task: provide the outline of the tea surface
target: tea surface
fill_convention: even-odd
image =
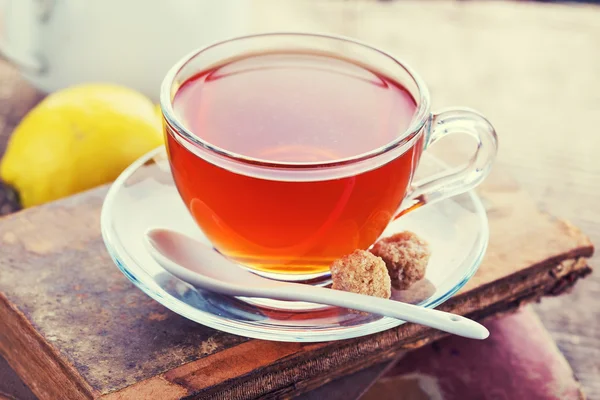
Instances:
[[[266,54],[236,60],[216,68],[203,72],[188,80],[179,89],[174,100],[174,108],[180,119],[195,134],[206,141],[223,149],[246,156],[273,161],[294,162],[326,161],[354,156],[385,145],[404,132],[412,120],[416,107],[414,99],[404,88],[392,80],[345,60],[313,54]]]

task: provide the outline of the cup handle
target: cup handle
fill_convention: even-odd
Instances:
[[[424,205],[434,203],[443,199],[471,190],[480,184],[488,175],[496,157],[498,145],[496,132],[493,127],[485,117],[473,110],[461,108],[452,108],[433,114],[428,125],[425,140],[424,151],[443,137],[453,134],[467,134],[476,140],[477,147],[470,159],[465,165],[440,174],[435,175],[414,183],[398,213],[396,218]]]

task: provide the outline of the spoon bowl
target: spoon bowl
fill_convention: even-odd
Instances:
[[[192,283],[190,280],[198,279],[194,273],[203,275],[202,287],[212,291],[228,294],[220,290],[232,290],[236,296],[246,286],[251,285],[255,287],[270,285],[273,281],[261,277],[234,264],[224,257],[207,246],[183,234],[165,229],[151,229],[146,234],[146,244],[152,256],[167,270],[178,277],[183,276],[182,280]],[[214,289],[203,286],[209,282],[214,285]]]

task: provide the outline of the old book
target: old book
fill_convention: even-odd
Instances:
[[[300,394],[339,377],[391,358],[404,349],[415,349],[442,337],[440,332],[420,326],[408,324],[372,336],[327,343],[280,343],[255,340],[219,332],[187,320],[169,311],[134,287],[114,266],[104,247],[99,231],[99,215],[106,188],[100,189],[4,217],[0,223],[0,352],[39,399],[80,398],[132,399],[137,398],[177,399],[186,397],[242,399],[283,397]],[[495,173],[480,190],[490,217],[491,242],[484,262],[477,274],[460,292],[439,308],[480,319],[512,311],[524,303],[534,301],[545,295],[560,294],[591,271],[585,260],[593,254],[593,245],[578,229],[539,211],[523,191],[500,173]]]

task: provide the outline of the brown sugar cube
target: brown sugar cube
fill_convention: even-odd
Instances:
[[[355,250],[354,252],[335,261],[331,266],[331,272],[333,283],[332,288],[334,289],[389,299],[391,295],[391,287],[390,278],[383,260],[367,251],[361,250]]]
[[[401,290],[407,289],[416,282],[423,279],[431,253],[428,243],[412,232],[408,231],[404,231],[378,241],[371,250],[374,255],[379,257],[384,261],[391,279],[391,283],[394,288]]]

